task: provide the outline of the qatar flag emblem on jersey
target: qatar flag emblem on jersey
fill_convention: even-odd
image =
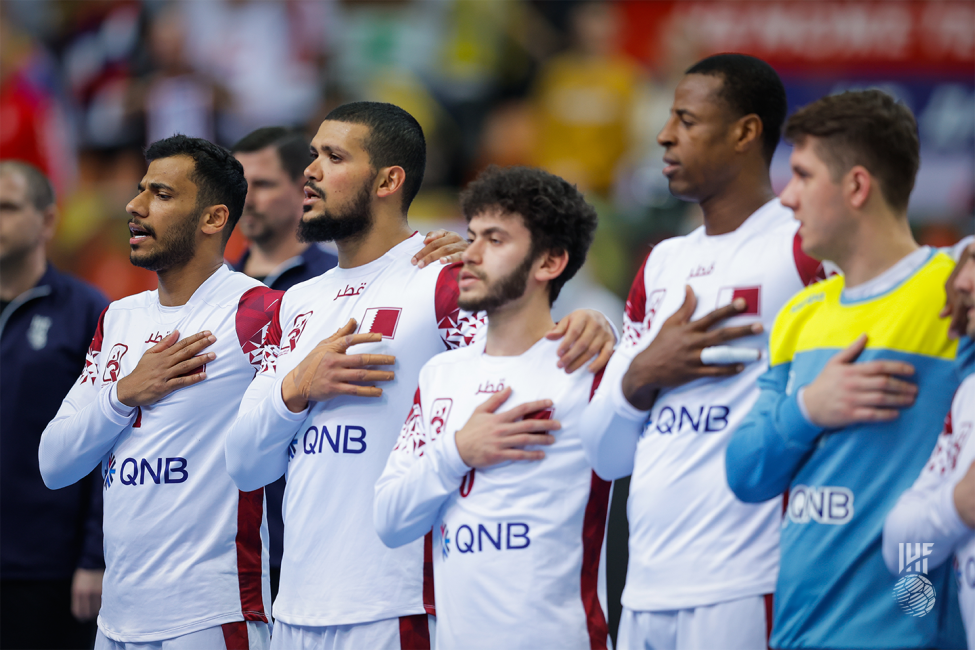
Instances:
[[[370,308],[366,310],[359,331],[361,333],[381,333],[384,339],[393,339],[395,334],[402,310],[401,308]]]
[[[721,307],[729,304],[740,297],[745,300],[746,304],[745,310],[738,315],[760,315],[761,286],[753,286],[751,287],[724,287],[719,290],[717,303],[716,307]]]

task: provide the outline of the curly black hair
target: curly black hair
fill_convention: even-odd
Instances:
[[[492,165],[467,186],[460,196],[462,212],[468,223],[475,216],[493,209],[499,209],[503,213],[520,216],[531,234],[531,258],[535,259],[544,252],[568,253],[568,262],[563,272],[549,283],[549,303],[554,303],[562,287],[583,265],[588,250],[593,241],[598,219],[596,211],[584,198],[577,188],[563,179],[539,169],[524,167],[512,167],[502,168]]]
[[[247,193],[247,184],[242,166],[229,150],[203,139],[177,134],[150,144],[144,153],[147,162],[182,155],[190,157],[194,162],[194,169],[189,178],[198,188],[196,208],[224,204],[229,210],[228,226],[223,230],[223,242],[227,241],[242,213]]]

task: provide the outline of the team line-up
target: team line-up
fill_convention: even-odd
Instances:
[[[101,315],[82,372],[41,437],[38,462],[49,489],[73,485],[101,466],[105,568],[96,649],[197,648],[608,648],[604,539],[612,481],[629,475],[629,556],[617,648],[962,648],[975,643],[975,378],[975,249],[969,239],[946,251],[916,244],[906,210],[920,160],[916,121],[906,106],[877,90],[824,97],[788,116],[783,84],[771,66],[750,56],[723,53],[690,67],[675,91],[670,118],[659,135],[671,193],[701,206],[705,225],[653,247],[633,281],[620,334],[596,311],[582,309],[554,322],[551,309],[563,286],[582,266],[598,224],[595,209],[567,181],[538,169],[490,167],[460,195],[467,237],[418,235],[407,223],[408,209],[422,182],[426,153],[423,132],[414,118],[394,105],[360,101],[335,108],[320,125],[303,170],[299,241],[336,243],[338,266],[281,292],[224,264],[224,248],[248,197],[246,155],[178,134],[147,147],[148,169],[128,207],[131,262],[158,274],[158,289],[112,302]],[[272,607],[265,488],[285,476],[280,584]],[[793,178],[777,198],[768,170],[784,126]],[[0,174],[30,173],[7,163]]]

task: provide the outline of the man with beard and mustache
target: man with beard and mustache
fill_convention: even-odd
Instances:
[[[484,327],[485,316],[458,308],[458,265],[415,267],[410,260],[423,246],[423,238],[409,227],[406,213],[422,182],[426,146],[420,124],[404,110],[389,104],[362,102],[339,106],[326,117],[312,143],[312,163],[306,168],[305,209],[298,236],[306,241],[336,240],[340,266],[285,293],[278,317],[270,325],[264,365],[249,389],[227,440],[227,467],[240,489],[258,489],[286,473],[284,551],[273,644],[279,648],[378,648],[421,647],[429,643],[428,613],[433,614],[431,575],[424,573],[424,542],[420,540],[392,551],[376,535],[371,516],[374,486],[392,449],[404,414],[409,411],[420,367],[439,351],[469,345]],[[571,372],[598,354],[593,370],[603,366],[615,339],[605,318],[585,311],[568,316],[546,335],[562,339],[560,363]],[[346,355],[347,347],[362,343],[363,354]]]
[[[204,140],[177,135],[150,145],[145,154],[150,166],[128,207],[132,264],[157,272],[159,289],[114,301],[101,315],[80,377],[45,430],[39,448],[40,471],[47,486],[55,490],[80,480],[101,462],[103,476],[105,572],[97,649],[153,648],[164,650],[266,648],[269,643],[269,589],[263,491],[239,492],[225,469],[224,439],[244,393],[260,363],[263,337],[283,294],[226,267],[223,260],[225,244],[242,211],[247,187],[240,163],[226,150]]]
[[[596,477],[587,461],[579,435],[581,415],[603,374],[565,373],[556,368],[556,343],[544,336],[553,326],[551,307],[564,284],[581,268],[598,223],[595,211],[568,182],[538,169],[488,169],[464,191],[461,200],[472,243],[464,254],[459,280],[461,309],[488,314],[487,335],[466,348],[439,354],[422,367],[413,407],[375,490],[374,522],[381,539],[392,548],[415,541],[434,529],[434,574],[437,609],[437,648],[607,648],[605,585],[600,561],[611,484]]]
[[[335,254],[315,244],[297,240],[297,228],[301,221],[305,179],[303,172],[308,163],[309,137],[300,131],[281,127],[265,127],[254,131],[237,142],[231,149],[243,168],[248,190],[239,224],[240,232],[251,242],[249,247],[232,268],[262,282],[272,289],[284,291],[295,285],[318,276],[335,266],[338,260]],[[265,494],[269,534],[270,568],[272,600],[276,596],[279,584],[283,539],[283,522],[281,511],[285,482],[284,476],[265,487]],[[421,267],[435,260],[445,263],[457,261],[466,243],[456,234],[440,230],[429,233],[425,239],[426,247],[414,258]]]

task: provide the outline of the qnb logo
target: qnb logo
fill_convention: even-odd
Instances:
[[[893,597],[904,612],[911,616],[918,617],[925,616],[933,609],[936,599],[936,592],[933,585],[926,575],[928,571],[928,557],[933,553],[934,543],[898,543],[899,574],[903,576],[898,580],[893,589]]]
[[[106,489],[112,485],[116,472],[116,460],[114,454],[110,454],[108,458],[102,462],[103,485]]]
[[[445,561],[450,553],[450,544],[451,542],[448,529],[445,523],[441,523],[440,528],[440,536],[442,556]]]
[[[854,494],[848,488],[827,486],[819,487],[798,485],[790,490],[788,509],[788,517],[795,524],[805,524],[811,521],[817,523],[839,525],[849,523],[854,513]]]
[[[185,482],[188,478],[187,459],[180,457],[148,459],[125,458],[121,463],[118,470],[118,480],[123,485],[143,485],[147,483],[156,484],[177,484]],[[112,455],[109,460],[109,468],[113,476],[115,471],[112,467],[116,461]],[[106,487],[111,486],[111,481],[106,475]]]
[[[457,550],[462,554],[498,551],[520,550],[530,547],[530,528],[527,523],[519,522],[500,522],[490,528],[478,523],[475,528],[466,524],[459,526],[456,530],[454,542]]]
[[[677,409],[667,406],[663,407],[658,414],[656,420],[648,423],[647,430],[654,429],[661,434],[674,434],[692,430],[697,433],[716,433],[722,431],[728,427],[728,417],[730,413],[730,407],[723,405],[710,405],[708,406],[701,406],[696,409],[682,406]]]
[[[302,436],[302,449],[306,455],[320,454],[330,450],[336,454],[342,453],[347,454],[361,454],[367,449],[366,439],[366,429],[360,426],[352,425],[339,425],[335,427],[334,438],[326,425],[320,428],[316,426],[309,427]]]

